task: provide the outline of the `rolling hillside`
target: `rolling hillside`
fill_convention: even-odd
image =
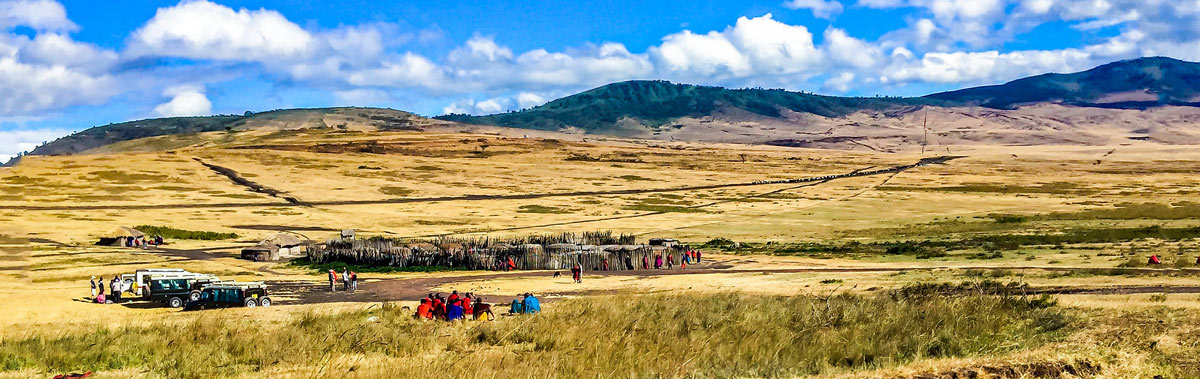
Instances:
[[[616,131],[622,128],[622,121],[628,120],[644,126],[660,126],[682,117],[701,117],[728,109],[737,109],[764,117],[782,117],[785,111],[813,114],[828,117],[837,117],[863,110],[881,111],[911,108],[924,105],[953,105],[950,101],[922,98],[872,98],[827,96],[770,89],[729,89],[718,87],[679,84],[663,81],[627,81],[607,85],[553,101],[528,110],[484,116],[454,115],[439,116],[438,119],[542,130],[555,130],[566,127],[577,127],[589,132],[600,133]]]
[[[242,116],[232,115],[223,115],[204,117],[177,117],[140,120],[94,127],[58,139],[31,151],[29,155],[59,155],[74,154],[124,141],[157,136],[187,134],[227,130],[234,131],[257,130],[287,130],[311,128],[334,128],[354,130],[416,130],[424,126],[441,123],[406,112],[388,109],[349,107],[345,108],[290,109],[247,114]]]

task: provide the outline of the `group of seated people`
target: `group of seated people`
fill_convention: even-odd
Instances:
[[[447,321],[464,320],[469,317],[474,320],[488,321],[494,319],[494,315],[491,310],[490,305],[482,302],[482,298],[475,296],[470,293],[460,296],[457,291],[453,291],[446,299],[439,294],[432,293],[421,300],[413,317],[420,319],[435,319]]]
[[[535,314],[540,312],[540,301],[530,293],[525,293],[519,298],[512,301],[509,313],[512,314]]]

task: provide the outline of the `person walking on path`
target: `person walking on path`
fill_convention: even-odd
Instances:
[[[668,270],[672,269],[673,267],[673,254],[668,254],[666,259],[667,263],[667,266]]]
[[[96,277],[92,276],[90,280],[90,288],[91,298],[96,298],[97,292],[97,288]]]
[[[581,277],[582,269],[581,267],[577,262],[571,269],[573,280],[577,283],[581,283]]]

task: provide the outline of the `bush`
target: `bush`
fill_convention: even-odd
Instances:
[[[164,226],[158,226],[142,225],[134,228],[150,236],[161,236],[166,239],[199,240],[222,240],[233,239],[239,236],[235,233],[225,233],[202,231],[195,231],[178,229]]]

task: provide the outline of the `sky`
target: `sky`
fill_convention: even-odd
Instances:
[[[297,0],[217,1],[103,1],[0,0],[0,159],[91,126],[154,117],[225,114],[295,107],[383,106],[429,116],[451,113],[487,114],[536,106],[556,98],[617,81],[648,79],[731,87],[759,87],[853,96],[912,96],[978,85],[995,84],[1035,74],[1080,71],[1111,61],[1149,56],[1165,56],[1200,61],[1200,0],[780,0],[770,1],[702,0],[514,1],[303,1]]]

